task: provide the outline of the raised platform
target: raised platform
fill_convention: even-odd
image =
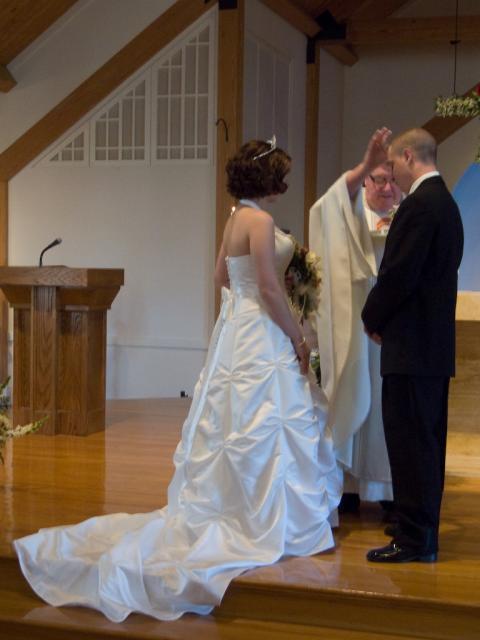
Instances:
[[[11,540],[43,527],[75,522],[94,515],[119,511],[136,512],[154,510],[165,503],[167,485],[172,471],[172,456],[188,406],[188,400],[115,401],[108,404],[107,431],[83,437],[38,435],[19,440],[7,448],[5,468],[0,468],[1,499],[0,509],[0,639],[152,638],[210,640],[269,639],[391,640],[425,638],[477,640],[480,636],[480,554],[477,541],[480,522],[480,435],[462,432],[461,424],[451,423],[447,469],[447,480],[440,540],[440,562],[431,565],[416,563],[394,566],[370,565],[364,558],[368,548],[386,543],[378,505],[363,505],[359,515],[344,516],[336,534],[337,550],[310,558],[288,558],[274,565],[250,571],[233,582],[215,615],[203,618],[191,615],[172,623],[161,623],[141,615],[133,615],[120,625],[111,623],[95,611],[70,607],[55,610],[38,599],[21,576],[11,548]]]

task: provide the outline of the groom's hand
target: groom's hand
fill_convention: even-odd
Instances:
[[[382,345],[382,339],[380,335],[374,332],[370,333],[364,325],[364,331],[371,340],[378,345]]]

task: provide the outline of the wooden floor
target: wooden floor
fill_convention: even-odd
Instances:
[[[435,564],[373,565],[364,560],[367,549],[386,543],[380,509],[375,505],[363,505],[359,515],[344,516],[336,533],[336,551],[308,558],[288,558],[274,565],[250,571],[234,581],[214,617],[186,616],[176,623],[160,623],[140,615],[131,616],[124,624],[114,625],[93,611],[76,608],[53,609],[36,597],[21,576],[12,549],[12,540],[44,527],[77,522],[91,516],[121,511],[134,513],[153,510],[165,504],[167,485],[172,473],[172,456],[188,406],[188,399],[114,401],[109,403],[107,431],[84,437],[34,435],[17,441],[6,448],[5,465],[0,471],[0,629],[0,638],[196,638],[255,639],[319,638],[365,640],[408,638],[480,639],[480,435],[470,426],[465,432],[451,419],[448,453],[446,490],[442,515],[439,562]]]

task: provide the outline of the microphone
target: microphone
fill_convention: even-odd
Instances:
[[[40,255],[39,262],[39,267],[42,267],[43,265],[42,261],[43,255],[46,251],[55,246],[60,244],[62,242],[62,238],[57,238],[54,240],[43,249]]]

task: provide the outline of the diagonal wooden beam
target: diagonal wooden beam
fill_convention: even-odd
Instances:
[[[321,32],[321,28],[314,18],[306,12],[297,6],[290,0],[260,0],[274,12],[288,22],[295,28],[310,38],[314,38]],[[357,62],[358,58],[351,48],[344,43],[328,42],[321,46],[342,63],[351,66]]]
[[[178,0],[174,4],[71,93],[0,155],[0,180],[8,181],[71,127],[101,101],[145,64],[156,54],[213,6],[216,0]]]
[[[454,22],[451,16],[446,17],[412,18],[398,18],[382,20],[353,20],[347,23],[346,42],[354,46],[369,45],[398,45],[415,44],[419,42],[432,43],[448,43],[453,36]],[[458,22],[458,36],[462,43],[478,43],[480,39],[480,15],[460,16]]]
[[[445,117],[435,116],[423,125],[423,128],[431,133],[439,144],[448,138],[477,116],[467,117]],[[462,95],[468,96],[475,90],[478,85],[478,83]]]
[[[9,71],[6,66],[0,65],[0,92],[6,93],[10,91],[17,84],[16,81]]]
[[[359,6],[353,11],[349,18],[353,20],[359,19],[376,20],[386,18],[390,16],[402,7],[410,2],[410,0],[383,0],[379,4],[378,0],[364,0],[358,3]]]

